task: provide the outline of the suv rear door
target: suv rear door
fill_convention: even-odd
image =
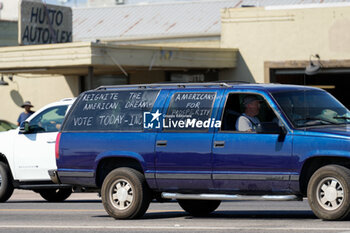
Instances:
[[[158,133],[156,143],[156,176],[158,187],[162,190],[205,190],[213,188],[211,176],[212,172],[212,153],[213,127],[206,128],[199,125],[193,127],[189,125],[182,127],[178,124],[182,119],[185,123],[188,119],[191,121],[205,121],[210,119],[212,125],[213,119],[217,114],[217,110],[220,103],[223,91],[214,89],[206,89],[204,90],[176,90],[171,92],[165,106],[163,114],[166,115],[162,130]]]

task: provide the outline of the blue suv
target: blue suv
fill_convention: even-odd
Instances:
[[[141,217],[146,211],[152,199],[176,199],[183,209],[193,215],[203,215],[213,212],[220,204],[221,200],[301,200],[306,196],[312,209],[319,218],[329,220],[339,220],[347,218],[350,212],[350,112],[338,101],[324,90],[305,86],[270,84],[189,83],[180,84],[150,84],[101,87],[81,94],[70,110],[61,129],[56,142],[56,160],[58,169],[49,172],[53,181],[93,189],[101,192],[102,202],[107,212],[116,219],[129,219]]]

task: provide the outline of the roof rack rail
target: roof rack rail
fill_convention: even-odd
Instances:
[[[251,84],[253,83],[249,81],[239,80],[221,80],[217,81],[212,81],[213,83],[224,82],[222,83],[233,84]]]
[[[103,90],[117,88],[143,88],[162,87],[172,87],[172,86],[176,87],[180,87],[184,88],[190,86],[215,86],[226,87],[230,87],[233,85],[230,85],[224,82],[207,82],[203,83],[160,83],[142,84],[122,85],[101,86],[95,89],[96,90]]]

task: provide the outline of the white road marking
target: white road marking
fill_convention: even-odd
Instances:
[[[220,230],[249,230],[253,231],[260,230],[282,231],[303,231],[301,232],[310,231],[317,231],[321,232],[326,231],[338,231],[336,232],[342,231],[349,232],[349,228],[323,228],[325,227],[320,228],[310,227],[312,228],[296,227],[292,228],[288,227],[275,227],[277,228],[271,227],[219,227],[215,226],[211,227],[199,226],[157,226],[78,226],[80,225],[74,226],[61,226],[29,225],[21,226],[15,225],[0,225],[0,228],[15,229],[31,228],[34,229],[121,229],[142,230],[146,229],[155,230],[172,230],[176,229],[176,230],[180,229],[185,230],[211,230],[215,231]]]
[[[103,209],[0,209],[0,212],[11,212],[9,211],[16,212],[101,212],[99,211],[105,212],[105,210]],[[175,212],[184,213],[184,211],[182,210],[147,210],[146,214],[147,213],[157,213],[161,212],[162,213],[171,212]]]

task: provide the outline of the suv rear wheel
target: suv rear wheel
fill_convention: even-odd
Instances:
[[[36,193],[37,191],[40,195],[42,197],[46,200],[50,202],[61,202],[65,200],[71,195],[72,191],[73,190],[69,189],[65,188],[66,189],[51,189],[37,190]]]
[[[145,178],[139,171],[129,168],[117,168],[109,173],[105,179],[102,186],[101,191],[101,196],[104,207],[108,214],[116,219],[131,219],[138,218],[144,215],[148,208],[151,200],[151,194],[150,190],[147,185]]]
[[[14,190],[14,188],[12,182],[12,178],[10,170],[8,165],[2,162],[0,162],[0,202],[6,202],[11,196]]]
[[[350,212],[350,170],[342,166],[336,165],[327,165],[317,170],[312,176],[309,182],[307,192],[308,199],[310,206],[317,217],[326,220],[341,220],[347,218]]]
[[[207,215],[216,210],[219,206],[221,202],[220,200],[183,200],[179,199],[178,202],[181,207],[187,212],[191,214],[193,216],[203,216]]]

